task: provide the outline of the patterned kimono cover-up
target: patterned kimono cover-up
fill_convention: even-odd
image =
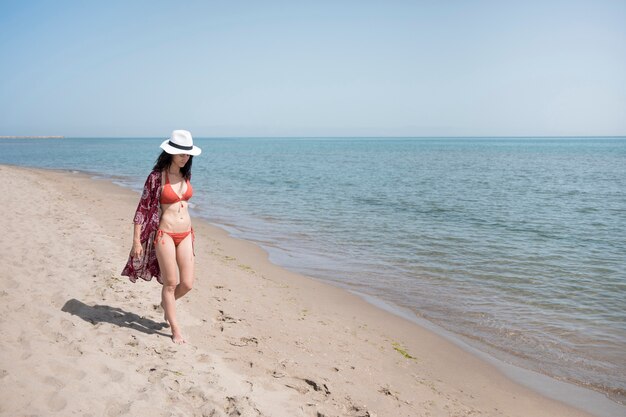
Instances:
[[[161,172],[157,171],[152,171],[147,178],[143,190],[141,197],[134,216],[134,224],[141,225],[140,241],[143,249],[143,254],[139,257],[135,257],[129,256],[127,263],[120,275],[128,276],[131,281],[136,283],[137,277],[149,281],[154,277],[162,284],[161,276],[154,245],[154,241],[159,225],[161,215],[160,200],[162,177]]]

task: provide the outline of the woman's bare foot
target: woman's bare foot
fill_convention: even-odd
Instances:
[[[182,344],[186,343],[186,341],[183,337],[181,331],[180,333],[180,329],[176,326],[177,327],[172,327],[172,341],[176,344]]]

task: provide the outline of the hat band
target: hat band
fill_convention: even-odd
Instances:
[[[174,144],[171,140],[167,142],[169,143],[168,144],[173,147],[178,149],[185,150],[192,150],[193,148],[193,146],[187,146],[179,145],[175,143]]]

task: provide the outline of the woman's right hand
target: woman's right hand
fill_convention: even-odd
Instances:
[[[143,253],[143,248],[140,242],[136,241],[134,241],[133,244],[133,246],[131,250],[131,257],[141,257]]]

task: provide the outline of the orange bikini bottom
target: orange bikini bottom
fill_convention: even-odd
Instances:
[[[155,246],[161,237],[165,234],[169,235],[172,239],[176,248],[190,233],[192,236],[192,245],[195,240],[195,236],[193,228],[188,231],[180,233],[168,232],[159,229],[155,238]]]

